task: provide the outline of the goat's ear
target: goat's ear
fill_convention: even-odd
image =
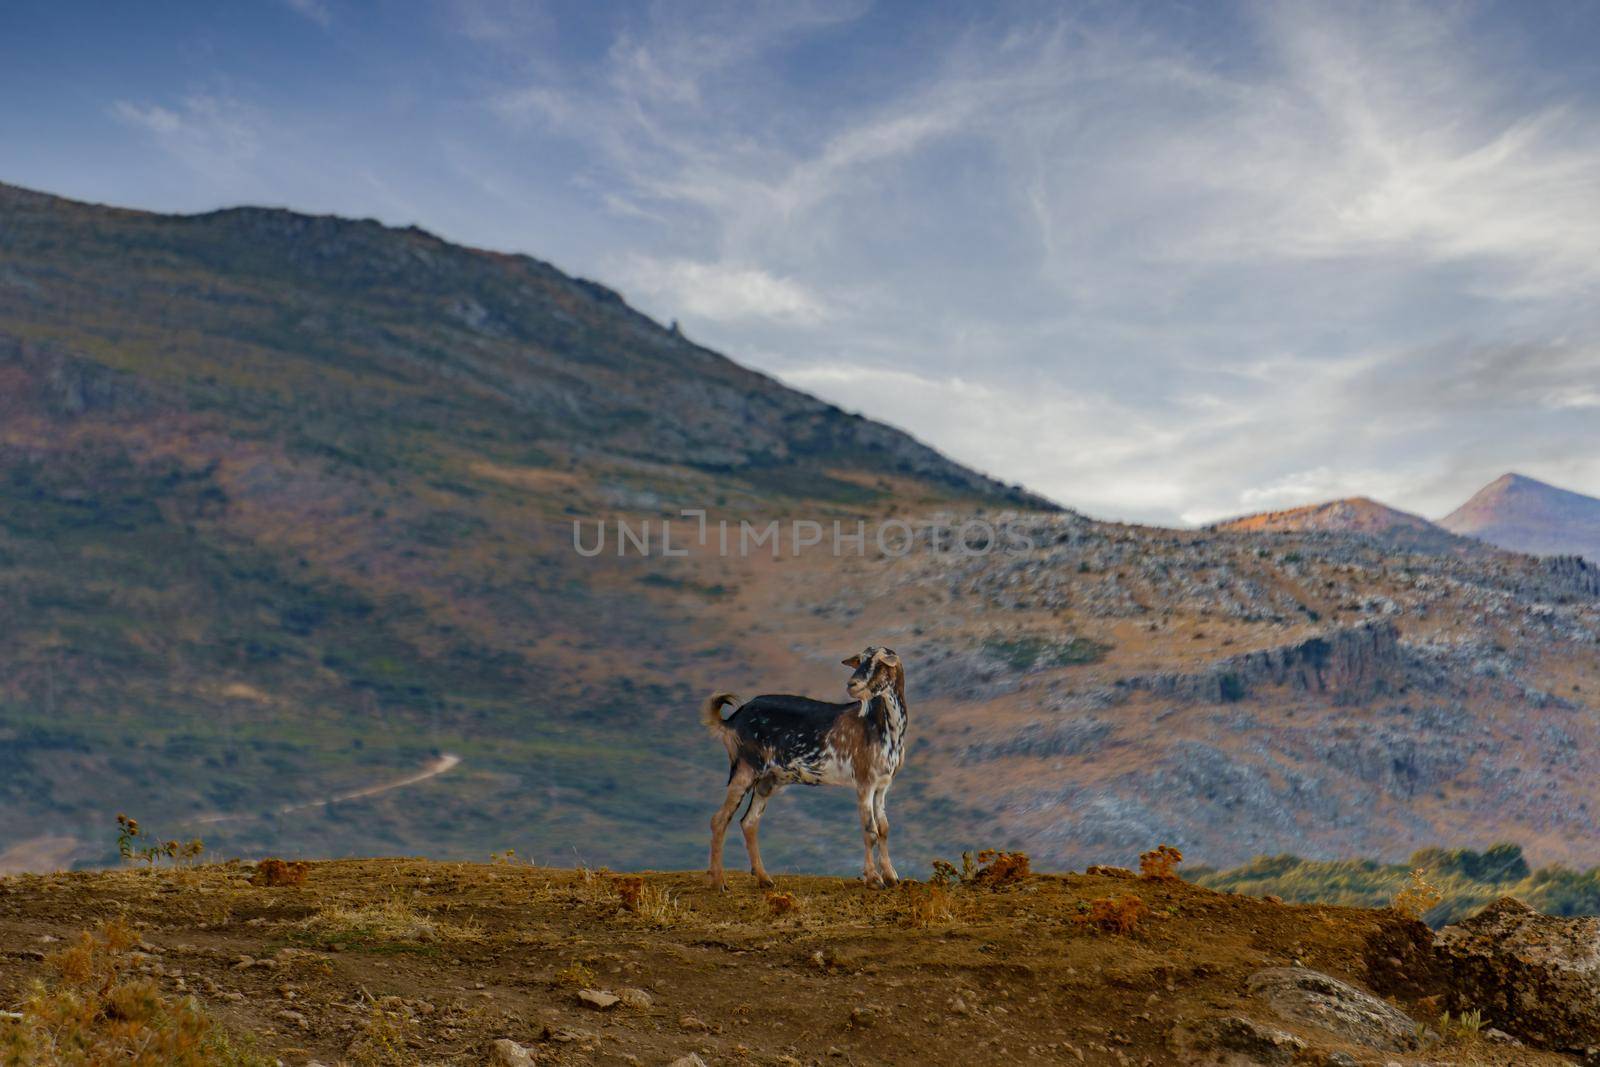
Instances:
[[[853,669],[858,668],[861,664],[861,657],[858,655],[847,658],[841,661],[843,665]]]
[[[900,665],[900,660],[897,654],[891,650],[884,649],[878,654],[878,659],[887,666],[897,669]]]

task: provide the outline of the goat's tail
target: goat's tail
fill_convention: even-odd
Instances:
[[[727,735],[728,729],[722,717],[721,710],[724,705],[738,704],[738,697],[730,693],[720,693],[709,697],[702,707],[701,714],[702,723],[714,737],[721,739]]]

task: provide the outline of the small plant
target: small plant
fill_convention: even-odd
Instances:
[[[111,922],[92,933],[86,932],[47,961],[54,978],[50,985],[36,983],[16,1014],[0,1015],[0,1062],[11,1064],[160,1064],[164,1067],[261,1067],[271,1061],[233,1044],[190,997],[180,1000],[166,996],[152,979],[130,976],[129,950],[138,942],[133,932],[119,922]]]
[[[517,865],[518,859],[515,850],[510,847],[502,851],[494,852],[490,852],[490,861],[492,865],[507,866]]]
[[[1420,867],[1413,869],[1405,886],[1396,893],[1390,905],[1392,909],[1402,915],[1415,920],[1422,920],[1426,913],[1440,903],[1445,898],[1440,889],[1428,879],[1426,870]]]
[[[1155,849],[1140,854],[1140,876],[1145,879],[1166,881],[1177,880],[1176,868],[1183,860],[1182,852],[1173,846],[1162,844]]]
[[[1481,1011],[1475,1009],[1453,1016],[1447,1011],[1441,1014],[1435,1026],[1431,1027],[1424,1023],[1418,1023],[1414,1033],[1419,1047],[1427,1049],[1443,1046],[1464,1046],[1476,1043],[1480,1038],[1484,1023]]]
[[[799,911],[801,907],[800,901],[793,894],[777,891],[768,891],[764,897],[772,917],[776,918]]]
[[[594,971],[585,963],[581,961],[574,961],[555,973],[554,978],[557,984],[577,988],[593,988],[597,983],[597,979]]]
[[[287,887],[300,886],[305,883],[309,868],[305,862],[297,861],[286,862],[275,858],[267,858],[259,862],[250,880],[252,885],[268,887]]]
[[[118,834],[117,838],[119,855],[126,861],[142,862],[153,868],[158,859],[169,859],[174,865],[197,861],[204,851],[203,841],[199,837],[183,843],[175,840],[160,841],[145,832],[137,820],[119,812],[117,816]]]
[[[932,883],[942,887],[957,885],[980,886],[993,889],[1021,883],[1031,876],[1031,861],[1026,852],[985,849],[976,854],[976,861],[970,851],[962,852],[962,865],[959,870],[951,863],[942,859],[933,861]]]
[[[995,888],[1021,883],[1031,876],[1031,861],[1027,853],[1019,851],[984,850],[978,854],[978,869],[971,879],[972,884]]]
[[[639,876],[614,876],[611,881],[624,909],[631,912],[639,912],[645,891],[644,879]]]
[[[936,882],[927,886],[918,886],[909,882],[902,884],[906,908],[906,923],[917,928],[924,928],[949,921],[954,917],[954,900],[947,885]]]
[[[1075,923],[1092,927],[1125,936],[1132,933],[1141,919],[1148,915],[1148,908],[1142,899],[1130,894],[1115,898],[1111,897],[1096,898],[1080,905],[1080,913],[1073,918]]]

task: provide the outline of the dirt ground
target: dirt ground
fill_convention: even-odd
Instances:
[[[496,1038],[516,1040],[542,1064],[667,1064],[693,1052],[707,1064],[1165,1064],[1197,1062],[1176,1049],[1174,1034],[1187,1022],[1243,1014],[1302,1037],[1308,1047],[1295,1063],[1555,1064],[1569,1061],[1470,1037],[1407,1054],[1373,1052],[1273,1018],[1246,996],[1246,979],[1262,968],[1300,964],[1393,997],[1419,1019],[1438,1018],[1417,944],[1425,929],[1391,912],[1288,905],[1203,890],[1181,882],[1097,875],[1038,875],[1002,888],[959,885],[945,892],[915,883],[881,891],[836,878],[779,877],[778,897],[758,891],[749,875],[730,875],[730,892],[714,893],[697,873],[645,873],[632,883],[608,873],[402,859],[312,862],[301,886],[257,887],[250,864],[0,878],[0,1008],[16,1010],[32,983],[49,978],[46,957],[78,932],[119,916],[141,939],[134,965],[177,994],[193,994],[215,1020],[286,1064],[482,1064]],[[1087,923],[1095,898],[1137,897],[1147,911],[1126,934]],[[584,990],[621,996],[609,1008],[585,1003]]]

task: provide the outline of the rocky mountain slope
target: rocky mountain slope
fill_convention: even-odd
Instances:
[[[1474,537],[1508,549],[1540,555],[1581,555],[1592,561],[1600,559],[1600,500],[1513,473],[1508,473],[1483,488],[1458,509],[1439,521],[1439,525],[1458,534]]]

